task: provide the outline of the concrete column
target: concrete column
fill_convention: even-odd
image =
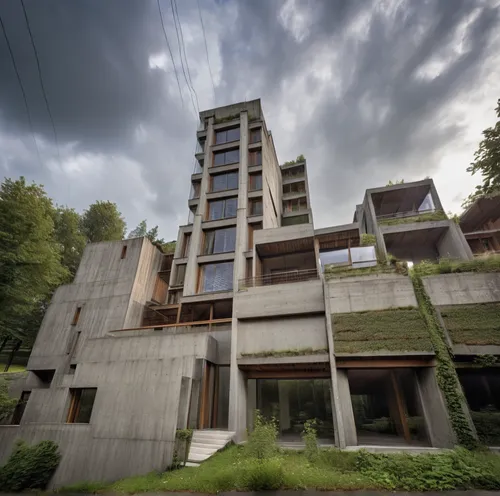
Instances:
[[[257,383],[256,379],[248,379],[247,382],[247,428],[248,432],[252,432],[253,428],[254,417],[254,413],[257,408]]]
[[[339,402],[343,423],[343,427],[346,446],[357,446],[357,435],[351,398],[347,372],[347,369],[338,369],[337,372],[338,392],[339,396]]]
[[[420,404],[420,408],[424,417],[427,434],[430,442],[433,447],[442,448],[452,448],[456,440],[449,419],[448,413],[445,402],[435,376],[435,370],[433,367],[417,369],[416,374],[417,398]]]
[[[289,393],[288,387],[288,383],[285,381],[278,380],[279,404],[279,414],[280,432],[290,429],[291,425],[290,416]]]
[[[440,257],[447,257],[468,260],[472,259],[473,255],[469,245],[466,240],[459,226],[453,221],[449,221],[449,226],[447,230],[440,239],[437,244],[438,251]]]
[[[383,234],[382,234],[378,225],[376,214],[371,194],[367,194],[367,200],[368,212],[365,211],[365,215],[368,214],[367,217],[368,225],[373,225],[373,233],[375,234],[377,243],[377,257],[386,258],[387,256],[387,251]]]
[[[431,178],[430,183],[430,192],[432,200],[433,201],[435,210],[443,210],[442,204],[434,184],[433,180]]]
[[[185,296],[197,294],[198,272],[198,267],[197,256],[201,253],[203,241],[202,223],[205,218],[205,214],[207,206],[206,197],[209,187],[210,180],[209,173],[209,168],[212,163],[212,144],[214,140],[213,117],[210,117],[207,127],[207,134],[203,172],[201,184],[198,208],[194,218],[193,227],[188,256],[188,260],[185,277],[183,295]]]

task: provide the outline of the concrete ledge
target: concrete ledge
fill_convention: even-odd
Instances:
[[[203,293],[194,295],[184,296],[180,299],[182,304],[190,303],[207,302],[216,300],[233,299],[233,291],[221,291],[219,292],[215,292]]]
[[[314,230],[314,235],[317,236],[334,233],[353,230],[359,230],[359,223],[357,222],[352,222],[354,223],[335,226],[324,228]]]
[[[212,153],[214,153],[240,148],[240,140],[238,139],[239,140],[234,140],[229,142],[221,143],[214,145],[212,145],[211,150]]]
[[[203,174],[201,171],[200,173],[196,173],[191,175],[191,182],[198,181],[202,180]]]
[[[404,351],[399,351],[379,350],[377,351],[366,352],[352,353],[334,353],[336,357],[340,359],[351,358],[385,358],[397,358],[403,360],[409,358],[422,357],[431,359],[435,356],[435,352],[417,351],[406,352]]]
[[[237,225],[237,217],[231,217],[231,218],[212,220],[207,220],[202,222],[202,228],[203,230],[214,229],[222,227],[226,227],[235,226]]]
[[[248,193],[248,197],[249,199],[254,198],[258,198],[263,196],[263,191],[261,188],[260,190],[256,190],[250,191]]]
[[[262,172],[262,165],[256,165],[254,166],[248,166],[248,172],[249,174],[254,173]]]
[[[457,344],[453,344],[453,354],[456,355],[500,355],[500,346],[496,345],[477,345]]]
[[[261,215],[257,216],[253,215],[248,215],[247,218],[248,224],[263,222],[263,216]]]
[[[221,261],[233,261],[235,257],[235,253],[234,251],[232,252],[228,252],[215,254],[205,255],[199,255],[197,258],[198,263],[202,264],[207,263],[213,263]]]
[[[238,365],[242,365],[246,366],[255,365],[278,364],[317,363],[329,362],[329,357],[326,352],[323,354],[299,355],[294,356],[278,357],[238,357],[237,360]]]
[[[263,244],[287,241],[305,238],[312,238],[314,235],[314,231],[311,224],[297,224],[299,225],[286,226],[277,228],[265,229],[260,230],[254,233],[254,243],[256,246]]]
[[[379,224],[379,229],[383,235],[411,231],[423,230],[436,229],[444,229],[449,227],[451,220],[440,220],[438,221],[429,221],[406,223],[397,224],[393,225],[389,225]]]
[[[221,166],[209,167],[208,170],[210,175],[213,175],[225,172],[233,171],[237,171],[240,167],[240,163],[236,161],[236,163],[229,164]]]
[[[206,197],[207,200],[219,199],[220,198],[233,197],[238,195],[238,190],[237,188],[235,189],[231,189],[214,192],[207,192]]]

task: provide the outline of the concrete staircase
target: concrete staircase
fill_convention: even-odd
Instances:
[[[194,430],[189,450],[188,459],[185,466],[198,466],[203,461],[207,459],[218,451],[225,447],[232,439],[235,433],[234,432],[211,429],[204,430]]]

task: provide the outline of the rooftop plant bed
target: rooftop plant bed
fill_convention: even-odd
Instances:
[[[375,234],[362,233],[360,237],[360,246],[364,247],[367,246],[376,246],[376,238]]]
[[[344,266],[326,265],[324,273],[325,280],[347,277],[353,277],[369,275],[388,274],[395,274],[406,275],[408,274],[408,270],[406,266],[403,262],[396,262],[389,265],[384,263],[380,263],[375,266],[369,267],[356,268],[351,266]]]
[[[456,260],[443,258],[438,262],[424,261],[414,266],[413,269],[420,277],[425,276],[441,274],[475,272],[481,273],[494,272],[500,272],[500,255],[495,254],[492,255],[477,257],[472,260]]]
[[[241,356],[243,358],[253,358],[276,357],[304,356],[310,355],[323,354],[327,354],[328,350],[324,348],[319,349],[307,348],[300,349],[280,350],[275,350],[265,351],[253,353],[242,353]]]
[[[433,352],[432,346],[427,328],[418,309],[413,307],[405,307],[378,311],[356,312],[336,314],[332,314],[332,323],[336,353],[356,353],[386,350],[391,351],[418,351]]]
[[[448,218],[444,211],[434,211],[436,212],[420,214],[413,216],[378,219],[378,225],[388,225],[386,226],[395,225],[408,223],[425,222],[432,221],[447,220]]]
[[[445,326],[453,343],[457,344],[476,345],[495,345],[500,346],[500,302],[496,303],[489,303],[466,305],[456,305],[441,307],[440,312]]]
[[[287,161],[281,165],[285,166],[292,165],[306,161],[305,160],[304,154],[303,156],[302,154],[298,156],[297,157],[295,160]]]

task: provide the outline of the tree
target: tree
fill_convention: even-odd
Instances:
[[[386,186],[398,185],[399,184],[404,184],[404,179],[400,179],[402,180],[396,180],[395,182],[391,182],[393,181],[391,180],[390,179]]]
[[[60,247],[61,259],[62,264],[67,268],[71,277],[74,276],[79,265],[86,243],[86,236],[81,232],[80,225],[81,220],[80,216],[74,209],[66,207],[58,207],[54,212],[53,218],[55,227],[54,234],[56,240]]]
[[[475,188],[477,189],[464,201],[464,208],[469,205],[479,198],[486,196],[493,196],[500,193],[500,100],[499,98],[495,111],[498,119],[494,127],[487,128],[483,132],[484,139],[480,142],[478,150],[474,153],[474,160],[466,170],[473,175],[480,171],[483,177],[483,183]]]
[[[6,179],[0,186],[0,340],[4,343],[5,339],[14,340],[14,350],[22,343],[31,344],[38,329],[45,306],[53,290],[68,277],[68,270],[62,266],[59,246],[54,237],[54,208],[41,185],[28,184],[22,176],[19,180]]]
[[[5,378],[0,376],[0,422],[1,422],[9,418],[13,411],[16,405],[17,400],[13,399],[9,396],[8,386],[8,382]]]
[[[89,242],[112,241],[124,239],[126,228],[126,224],[119,211],[116,204],[108,201],[98,201],[93,204],[83,213],[80,224],[81,230]]]
[[[165,242],[163,238],[158,238],[158,232],[159,228],[156,226],[148,231],[147,226],[147,220],[142,220],[135,229],[134,229],[129,233],[128,238],[146,237],[153,243],[159,244],[163,245]]]

